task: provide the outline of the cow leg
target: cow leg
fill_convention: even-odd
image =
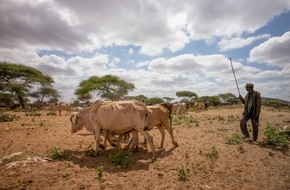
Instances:
[[[162,137],[160,147],[158,148],[163,148],[165,136],[165,132],[162,125],[159,125],[158,128],[160,132]]]
[[[166,129],[169,133],[171,137],[172,141],[172,145],[173,143],[176,148],[178,145],[178,143],[174,140],[173,131],[171,127],[168,129]]]
[[[152,153],[153,155],[152,160],[156,160],[156,154],[154,145],[152,136],[150,136],[148,132],[143,130],[138,130],[138,132],[140,132],[145,138],[149,143],[150,147],[151,147]]]
[[[134,148],[137,152],[138,148],[138,144],[139,140],[138,133],[136,130],[133,130],[132,133],[132,137],[128,145],[127,146],[129,147],[129,151],[132,151]]]
[[[98,156],[99,154],[100,139],[100,137],[101,127],[99,126],[97,127],[96,127],[94,132],[95,136],[96,144],[96,149],[95,156]]]

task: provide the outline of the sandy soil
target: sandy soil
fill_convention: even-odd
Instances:
[[[115,167],[110,160],[109,155],[113,148],[109,146],[106,150],[102,150],[99,157],[86,156],[85,153],[89,146],[95,146],[94,137],[84,129],[75,134],[70,133],[69,116],[46,116],[47,111],[40,111],[41,116],[27,116],[22,112],[8,112],[20,116],[18,121],[0,123],[0,182],[0,189],[108,189],[187,189],[207,189],[274,190],[283,190],[290,189],[290,160],[289,153],[273,147],[262,146],[263,130],[267,122],[279,127],[290,125],[290,112],[275,110],[263,107],[261,116],[258,143],[243,142],[239,145],[230,145],[225,143],[227,138],[236,133],[240,133],[239,126],[239,120],[242,110],[242,106],[227,107],[196,113],[190,111],[186,117],[191,117],[191,121],[186,124],[174,125],[174,134],[179,146],[175,148],[172,144],[167,131],[163,149],[157,149],[158,160],[154,162],[151,161],[151,149],[148,153],[144,147],[140,147],[138,152],[133,153],[128,168]],[[63,151],[64,157],[54,160],[46,158],[55,147]],[[158,129],[153,129],[150,133],[154,137],[154,142],[157,148],[161,138]],[[103,177],[99,180],[97,171],[102,165],[104,169]],[[15,153],[19,153],[9,158],[4,157]],[[178,178],[183,177],[184,181]]]

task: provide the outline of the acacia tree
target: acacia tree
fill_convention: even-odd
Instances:
[[[163,97],[164,101],[165,99],[167,103],[169,103],[173,100],[175,99],[173,98],[167,97]]]
[[[225,93],[223,94],[219,94],[218,97],[223,101],[221,102],[226,102],[231,99],[236,98],[236,96],[234,94],[230,93]]]
[[[88,92],[88,93],[81,94],[77,94],[77,100],[87,102],[89,102],[90,99],[92,99],[92,95]]]
[[[31,89],[37,85],[49,85],[55,82],[53,80],[50,76],[45,75],[41,72],[31,67],[22,65],[4,62],[0,62],[0,89],[2,93],[9,93],[12,95],[16,95],[22,108],[25,108],[24,99],[28,96]]]
[[[75,92],[77,96],[88,93],[94,92],[98,93],[96,94],[102,98],[103,98],[111,100],[120,100],[132,90],[135,88],[133,84],[125,81],[116,76],[110,75],[106,75],[102,77],[94,76],[93,76],[88,79],[81,82]]]
[[[39,103],[42,104],[43,104],[44,99],[54,99],[58,100],[58,99],[60,96],[58,91],[55,88],[54,89],[52,85],[44,85],[42,86],[36,91],[30,94],[32,97],[37,98]]]
[[[151,97],[153,98],[149,98],[145,100],[145,104],[149,105],[154,104],[159,104],[164,103],[164,100],[162,98],[156,97]]]
[[[137,96],[127,96],[123,98],[126,100],[133,100],[133,99],[143,102],[147,100],[149,98],[144,95],[139,95]]]
[[[176,91],[176,96],[181,97],[187,102],[190,100],[188,99],[194,98],[194,99],[198,98],[198,96],[195,92],[187,91],[178,91],[177,93]]]
[[[204,101],[208,102],[213,105],[216,106],[220,104],[221,102],[219,97],[217,96],[201,96],[199,99],[199,101]]]

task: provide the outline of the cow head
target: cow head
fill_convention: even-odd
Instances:
[[[74,133],[82,129],[83,127],[83,126],[79,119],[78,113],[72,113],[71,117],[70,115],[71,128],[71,132]]]

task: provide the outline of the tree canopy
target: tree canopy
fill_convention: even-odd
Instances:
[[[153,98],[149,98],[145,100],[145,104],[149,105],[153,104],[157,104],[164,103],[164,100],[162,98],[156,97],[151,97]]]
[[[24,101],[26,97],[30,96],[30,91],[38,85],[43,86],[50,85],[55,82],[53,80],[50,76],[45,75],[41,72],[38,70],[28,66],[23,65],[4,62],[0,62],[0,91],[3,93],[8,93],[12,95],[17,97],[22,108],[26,108],[25,107]]]
[[[177,93],[176,91],[176,96],[179,97],[180,97],[186,100],[187,103],[189,100],[189,99],[194,98],[194,99],[198,98],[198,96],[195,92],[187,91],[178,91]]]
[[[112,75],[106,75],[102,77],[94,76],[92,76],[88,79],[81,82],[75,92],[77,96],[83,95],[89,93],[96,92],[99,97],[107,99],[112,100],[119,100],[129,93],[129,91],[133,90],[135,87],[132,83],[129,83],[123,80],[116,76]]]
[[[234,94],[230,93],[222,93],[224,94],[219,94],[218,97],[223,101],[221,102],[226,102],[231,99],[236,98],[236,96]]]

